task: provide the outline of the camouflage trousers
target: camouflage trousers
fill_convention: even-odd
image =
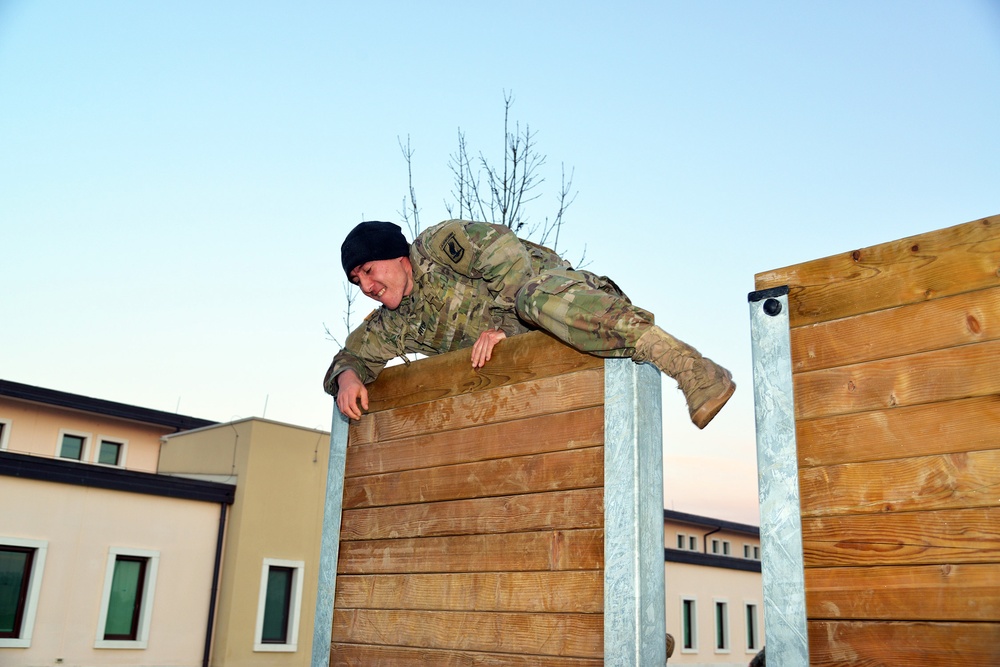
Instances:
[[[525,283],[517,293],[516,302],[517,316],[532,326],[546,331],[577,350],[601,357],[633,357],[636,341],[654,322],[653,314],[632,304],[629,299],[611,279],[585,271],[552,269],[541,273]]]

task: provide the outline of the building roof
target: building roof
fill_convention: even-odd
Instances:
[[[664,520],[694,525],[708,528],[719,529],[750,535],[759,538],[760,534],[760,528],[756,526],[675,511],[664,509]]]
[[[214,425],[214,421],[89,397],[0,379],[0,396],[38,403],[171,428],[180,431]]]

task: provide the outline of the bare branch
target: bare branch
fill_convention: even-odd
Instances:
[[[411,147],[410,136],[408,135],[405,147],[400,138],[397,136],[398,143],[407,165],[409,199],[409,203],[406,197],[403,197],[402,208],[399,212],[401,216],[406,223],[411,233],[411,237],[414,238],[419,234],[420,229],[419,212],[413,180],[412,164],[413,156],[415,152]]]

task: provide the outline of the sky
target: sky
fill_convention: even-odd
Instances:
[[[337,347],[325,329],[343,340],[346,300],[338,247],[347,231],[363,218],[400,221],[409,178],[399,142],[411,142],[414,188],[424,228],[446,218],[453,178],[447,166],[461,129],[472,152],[497,162],[502,155],[504,95],[512,94],[511,121],[534,132],[544,180],[528,214],[536,223],[555,213],[561,170],[572,171],[575,201],[567,212],[558,250],[615,281],[662,326],[732,370],[739,387],[732,401],[704,432],[689,424],[682,394],[664,380],[665,507],[755,525],[758,509],[748,296],[757,273],[1000,214],[1000,0],[910,0],[639,2],[257,2],[0,0],[0,379],[220,421],[256,416],[328,431],[334,409],[320,382]]]

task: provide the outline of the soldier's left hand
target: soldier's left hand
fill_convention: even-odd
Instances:
[[[491,359],[493,348],[498,342],[506,338],[506,334],[502,330],[496,329],[489,329],[480,334],[472,349],[471,359],[473,368],[479,368],[485,365],[485,363]]]

